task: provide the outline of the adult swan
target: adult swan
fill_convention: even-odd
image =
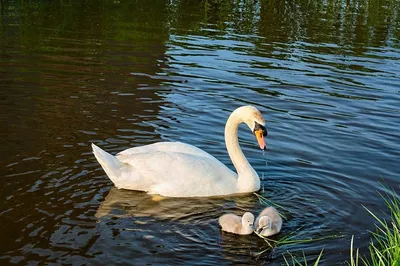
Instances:
[[[228,153],[237,171],[237,174],[231,170],[211,155],[202,150],[191,145],[178,142],[161,142],[139,147],[131,148],[123,151],[114,156],[92,144],[93,153],[108,176],[118,189],[138,190],[169,197],[201,197],[216,196],[252,192],[260,189],[260,180],[258,175],[246,159],[239,145],[238,138],[238,127],[240,123],[245,123],[255,135],[258,141],[260,148],[264,150],[266,146],[264,138],[267,134],[264,120],[259,110],[252,106],[242,106],[233,111],[227,121],[225,128],[225,141]]]

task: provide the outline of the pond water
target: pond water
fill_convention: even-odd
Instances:
[[[141,265],[146,264],[189,264],[204,265],[257,264],[282,265],[287,250],[294,254],[305,254],[312,261],[324,248],[323,265],[344,265],[349,258],[351,236],[355,235],[355,245],[365,255],[374,221],[362,205],[383,217],[386,207],[377,192],[385,192],[378,182],[382,177],[388,186],[399,189],[400,125],[400,5],[397,1],[227,1],[223,0],[193,1],[0,1],[0,172],[0,265],[121,264]],[[226,119],[235,108],[246,104],[257,106],[266,118],[268,131],[268,151],[260,151],[254,137],[244,125],[239,131],[241,145],[249,161],[262,178],[260,194],[283,207],[281,211],[286,217],[282,231],[275,239],[280,239],[295,231],[303,238],[322,238],[340,234],[344,237],[299,244],[279,246],[258,255],[269,246],[256,236],[235,236],[220,232],[217,220],[222,213],[260,212],[264,206],[255,195],[219,198],[171,199],[156,202],[143,192],[117,190],[91,154],[90,142],[114,154],[127,148],[162,141],[182,141],[196,146],[210,153],[233,169],[225,148],[223,132]]]

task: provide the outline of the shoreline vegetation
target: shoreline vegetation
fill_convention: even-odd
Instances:
[[[370,215],[374,217],[376,223],[374,232],[370,232],[372,237],[368,246],[369,254],[370,259],[366,256],[360,256],[358,249],[353,248],[353,236],[351,240],[351,244],[350,263],[347,265],[354,266],[363,265],[396,266],[400,265],[400,195],[395,192],[395,191],[384,186],[387,192],[383,195],[379,193],[389,210],[390,221],[378,217],[378,215],[372,212],[367,207],[363,206]]]
[[[396,266],[400,265],[400,195],[394,189],[390,189],[381,183],[387,192],[384,194],[379,193],[388,208],[386,214],[390,218],[390,222],[383,218],[378,217],[382,215],[375,214],[363,205],[364,209],[375,219],[375,231],[370,231],[371,237],[368,247],[368,254],[360,254],[358,249],[354,249],[354,234],[351,238],[350,249],[350,258],[346,265],[353,266]],[[268,247],[256,255],[260,255],[269,250],[280,245],[299,243],[307,243],[332,238],[347,237],[344,235],[336,235],[328,236],[316,239],[297,239],[302,234],[296,234],[301,228],[278,240],[273,240],[256,234],[265,241]],[[323,248],[313,263],[308,262],[304,252],[299,256],[294,255],[288,251],[282,255],[287,266],[306,266],[311,265],[318,266],[323,255]],[[254,193],[259,199],[261,203],[271,205],[286,210],[281,206],[256,193]],[[282,216],[285,220],[286,218]]]

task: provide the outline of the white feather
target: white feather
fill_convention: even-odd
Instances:
[[[144,146],[127,149],[114,156],[106,152],[92,143],[93,154],[117,188],[146,191],[151,194],[157,194],[170,197],[191,197],[218,196],[232,194],[253,192],[259,189],[260,185],[259,177],[242,153],[238,143],[237,131],[239,123],[246,123],[250,128],[255,122],[264,123],[261,114],[256,108],[249,106],[237,108],[229,118],[225,130],[225,135],[228,152],[239,175],[228,168],[214,157],[202,150],[191,145],[178,142],[162,142]]]

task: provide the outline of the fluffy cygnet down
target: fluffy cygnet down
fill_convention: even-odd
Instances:
[[[255,232],[256,232],[261,235],[267,237],[267,236],[271,236],[280,232],[282,225],[282,219],[279,214],[277,210],[273,207],[267,207],[259,214],[255,222]]]
[[[232,214],[226,214],[222,215],[219,219],[219,223],[223,231],[224,231],[236,234],[245,235],[251,234],[254,230],[254,216],[251,212],[246,212],[242,217]]]

